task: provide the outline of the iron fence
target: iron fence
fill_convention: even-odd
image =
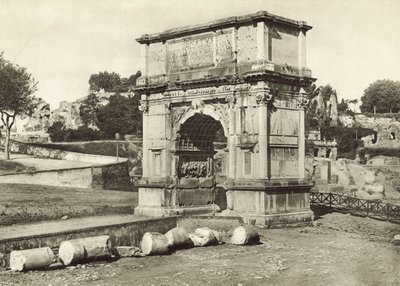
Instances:
[[[138,185],[140,180],[142,176],[140,175],[134,175],[130,176],[130,181],[132,184],[136,186],[137,185]]]
[[[396,205],[388,203],[385,203],[379,200],[370,200],[357,198],[355,197],[338,194],[330,193],[311,193],[310,198],[310,202],[312,206],[316,206],[329,207],[335,211],[347,213],[360,216],[368,217],[376,219],[389,221],[391,222],[400,223],[400,205]]]

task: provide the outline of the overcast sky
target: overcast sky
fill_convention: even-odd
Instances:
[[[116,72],[125,78],[139,70],[140,46],[134,39],[143,34],[163,31],[170,28],[202,23],[225,17],[248,14],[262,10],[297,20],[304,20],[314,28],[307,33],[307,63],[319,85],[330,84],[337,90],[338,96],[350,99],[360,98],[365,88],[372,82],[378,79],[388,79],[399,80],[400,68],[400,1],[392,0],[301,0],[206,0],[161,0],[157,1],[141,0],[93,0],[89,1],[77,0],[25,0],[0,0],[0,51],[4,51],[7,59],[27,68],[39,82],[39,90],[37,94],[51,104],[52,108],[58,107],[58,103],[63,100],[69,101],[86,96],[88,88],[88,80],[91,74],[106,70]]]

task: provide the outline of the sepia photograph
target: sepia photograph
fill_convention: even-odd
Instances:
[[[282,286],[400,286],[400,1],[392,0],[74,0],[0,0],[0,286],[26,285],[55,286],[131,286],[275,285]]]

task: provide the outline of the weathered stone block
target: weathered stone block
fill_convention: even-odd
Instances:
[[[199,178],[198,183],[199,181],[199,187],[202,188],[211,188],[213,185],[213,178],[209,178],[205,177],[207,178]]]
[[[131,246],[119,246],[115,248],[119,257],[139,257],[143,256],[139,247]]]
[[[194,188],[198,188],[199,186],[199,179],[195,178],[181,178],[179,182],[179,187],[181,188],[185,188],[189,189]]]
[[[400,235],[395,235],[393,239],[394,240],[392,240],[395,245],[400,245]]]

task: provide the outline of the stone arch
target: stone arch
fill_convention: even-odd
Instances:
[[[226,142],[227,138],[224,133],[222,123],[211,116],[203,113],[196,113],[188,118],[181,124],[179,130],[175,133],[177,133],[176,139],[179,143],[179,147],[185,146],[184,149],[193,149],[207,151],[214,151],[214,142],[222,139],[222,142]]]
[[[226,132],[224,128],[223,122],[217,114],[209,111],[211,109],[202,109],[200,110],[192,109],[187,111],[176,126],[175,137],[175,144],[177,159],[177,169],[176,173],[179,178],[187,177],[196,178],[202,177],[215,178],[223,174],[226,166],[224,157],[227,140]]]
[[[200,109],[191,109],[186,112],[180,119],[173,129],[173,140],[176,140],[176,137],[178,132],[181,128],[182,125],[190,118],[197,114],[201,114],[206,115],[211,117],[217,121],[221,124],[224,132],[224,136],[228,138],[229,134],[228,120],[224,114],[220,111],[212,106],[207,106],[207,105]]]

